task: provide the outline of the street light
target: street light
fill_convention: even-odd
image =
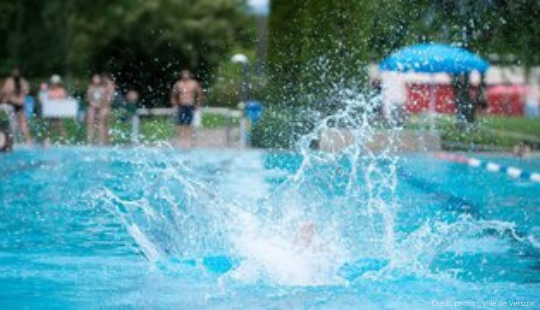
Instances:
[[[249,63],[249,61],[246,55],[242,54],[234,54],[236,55],[232,56],[231,60],[233,63],[237,63],[245,65]]]
[[[247,56],[243,54],[236,54],[232,56],[231,61],[234,63],[242,65],[242,73],[241,94],[241,103],[244,104],[247,102],[248,97],[247,76],[248,70],[249,60]]]
[[[247,56],[243,54],[236,54],[232,56],[231,60],[233,63],[242,65],[242,72],[241,95],[241,102],[239,106],[241,110],[245,110],[244,109],[247,103],[248,97],[248,90],[247,79],[249,60]],[[244,148],[247,144],[247,123],[246,118],[243,112],[243,116],[240,121],[240,146]],[[227,130],[227,140],[229,140],[229,135],[231,134]]]

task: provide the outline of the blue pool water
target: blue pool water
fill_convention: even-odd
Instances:
[[[302,156],[294,153],[210,150],[182,151],[160,148],[66,148],[42,150],[19,150],[0,159],[0,309],[29,308],[100,308],[104,307],[183,308],[200,306],[230,308],[386,308],[390,309],[431,308],[434,301],[469,302],[480,308],[490,308],[482,302],[529,302],[540,308],[540,185],[437,159],[429,154],[406,154],[395,160],[389,157],[361,158],[356,162],[339,159],[328,161],[316,157],[306,166]],[[532,170],[539,166],[539,159],[519,160],[486,156],[483,158]]]

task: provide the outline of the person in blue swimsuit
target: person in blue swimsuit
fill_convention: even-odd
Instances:
[[[178,128],[178,145],[183,146],[189,146],[193,145],[193,132],[191,127],[196,109],[201,107],[205,98],[203,90],[199,82],[192,78],[191,72],[188,70],[182,70],[180,79],[174,84],[171,93],[171,104],[176,110],[175,121]]]

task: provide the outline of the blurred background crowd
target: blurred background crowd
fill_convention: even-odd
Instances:
[[[68,132],[64,123],[66,118],[70,120],[79,126],[86,126],[86,143],[104,145],[109,143],[111,114],[114,108],[117,121],[124,122],[134,116],[138,107],[139,93],[134,89],[127,89],[124,93],[118,90],[113,77],[109,73],[94,74],[89,82],[85,93],[77,99],[66,87],[61,76],[56,74],[52,75],[48,81],[35,84],[40,86],[32,88],[30,83],[21,73],[20,69],[14,69],[10,75],[4,80],[0,90],[0,107],[4,112],[4,127],[12,133],[20,133],[26,144],[33,145],[36,137],[39,143],[50,145],[53,137],[55,142],[66,143],[70,142]],[[86,104],[80,109],[78,99]]]
[[[439,42],[473,51],[491,63],[490,71],[485,76],[486,104],[479,122],[490,128],[465,134],[450,127],[443,121],[435,124],[442,128],[442,139],[462,148],[472,144],[507,148],[525,139],[537,143],[540,126],[522,116],[537,118],[540,99],[540,29],[537,25],[540,2],[530,0],[509,1],[495,0],[420,1],[368,0],[353,2],[342,0],[172,0],[92,1],[32,0],[0,1],[0,36],[4,42],[0,47],[0,74],[4,77],[5,97],[12,91],[18,72],[25,79],[20,88],[25,90],[24,120],[19,116],[17,139],[23,140],[84,143],[131,142],[129,118],[138,109],[157,109],[147,115],[158,115],[160,108],[169,107],[170,88],[183,69],[190,69],[205,91],[205,106],[239,110],[255,99],[264,103],[265,111],[250,137],[254,146],[286,148],[294,144],[295,138],[311,128],[306,110],[327,113],[337,107],[331,100],[340,89],[376,90],[385,76],[373,68],[394,51],[416,43]],[[454,94],[448,77],[415,75],[395,78],[394,90],[387,98],[401,104],[413,116],[424,112],[433,98],[438,115],[455,113]],[[77,117],[68,119],[42,118],[44,112],[40,108],[45,91],[49,96],[59,94],[78,101]],[[174,128],[157,119],[141,123],[142,134],[148,140],[164,140],[174,134]],[[204,127],[241,126],[241,120],[228,110],[202,117]],[[99,89],[106,88],[106,109],[90,102],[89,89]],[[410,128],[415,129],[415,118],[411,117]]]

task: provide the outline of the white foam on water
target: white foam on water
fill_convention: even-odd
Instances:
[[[530,235],[528,236],[528,240],[533,247],[539,250],[540,250],[540,227],[534,227],[531,231]]]
[[[368,271],[359,279],[383,279],[412,274],[429,277],[433,275],[430,268],[436,258],[458,244],[491,230],[511,235],[514,240],[522,241],[511,223],[492,221],[483,221],[469,217],[463,217],[453,222],[428,221],[411,233],[396,236],[395,225],[400,203],[395,192],[398,185],[397,169],[400,159],[394,151],[400,127],[387,131],[389,144],[380,151],[372,151],[368,145],[375,135],[376,131],[365,109],[375,102],[360,94],[344,91],[342,95],[342,108],[334,114],[317,121],[314,130],[300,139],[297,152],[303,157],[300,168],[280,185],[271,187],[260,173],[264,168],[262,153],[238,156],[238,153],[224,154],[224,166],[232,169],[223,173],[221,185],[189,166],[180,158],[162,150],[141,150],[141,157],[127,158],[125,163],[137,182],[138,189],[134,199],[128,201],[121,199],[130,189],[107,187],[100,199],[124,225],[150,263],[171,257],[200,259],[207,256],[224,255],[239,259],[239,264],[219,280],[289,286],[341,285],[347,282],[340,274],[340,269],[344,264],[363,258],[389,262],[383,269]],[[314,150],[310,147],[329,129],[339,134],[346,129],[350,143],[342,149],[331,152]],[[194,156],[203,167],[205,158],[191,152],[187,157]],[[213,156],[208,155],[209,166],[220,165]],[[532,245],[539,240],[534,237],[528,237]]]
[[[394,218],[397,205],[394,192],[397,183],[395,169],[396,157],[390,154],[392,146],[376,154],[366,146],[375,131],[370,123],[366,109],[372,103],[365,96],[345,91],[339,98],[342,108],[335,114],[319,120],[312,133],[301,138],[297,150],[302,156],[302,163],[299,170],[278,187],[270,190],[262,177],[256,174],[262,169],[262,159],[252,156],[248,160],[235,158],[230,161],[248,165],[243,168],[254,172],[231,173],[229,183],[242,184],[242,188],[217,188],[207,183],[181,161],[156,151],[151,156],[154,160],[149,163],[147,154],[129,162],[136,169],[144,188],[140,199],[125,202],[111,188],[105,198],[113,207],[115,215],[120,217],[148,260],[155,261],[165,256],[198,257],[222,251],[226,254],[240,258],[242,263],[228,275],[235,280],[263,281],[280,285],[324,285],[342,283],[343,279],[338,276],[339,268],[353,257],[364,255],[371,257],[392,255],[394,248]],[[313,140],[318,140],[327,129],[339,132],[346,129],[353,139],[351,145],[331,153],[315,151],[310,148]],[[304,227],[310,227],[309,243],[298,236],[306,233]],[[365,235],[361,242],[356,242],[358,234]],[[220,193],[223,189],[228,193],[237,193],[226,196]],[[386,161],[383,168],[378,164],[381,159]]]
[[[388,265],[378,271],[366,273],[363,278],[376,279],[383,279],[401,277],[405,275],[414,275],[424,277],[437,277],[430,268],[437,257],[446,252],[459,250],[459,245],[468,242],[473,238],[485,238],[486,232],[492,232],[493,237],[492,242],[500,242],[504,241],[503,235],[508,235],[515,241],[521,242],[525,239],[517,235],[514,223],[492,220],[493,221],[475,219],[468,215],[463,215],[455,222],[428,221],[419,228],[406,236],[398,244],[394,256],[391,257]],[[477,253],[488,250],[484,244],[478,247],[468,250]],[[490,252],[501,253],[502,249],[499,248]],[[449,270],[448,272],[452,273],[456,271]],[[449,274],[441,274],[441,276],[446,276]],[[507,251],[511,247],[506,247]]]
[[[337,276],[338,269],[344,261],[342,254],[330,244],[320,239],[320,236],[314,236],[309,244],[305,244],[294,236],[278,234],[267,235],[258,230],[245,233],[235,241],[235,246],[239,250],[238,254],[244,259],[239,266],[228,275],[235,280],[252,283],[261,281],[278,285],[309,286],[341,284],[345,281]]]
[[[375,131],[369,121],[365,109],[372,103],[366,97],[348,92],[343,92],[343,109],[319,121],[311,133],[301,138],[298,145],[298,151],[302,156],[302,162],[298,171],[259,202],[254,222],[240,224],[231,240],[236,254],[243,258],[242,264],[230,274],[233,279],[254,282],[260,281],[280,285],[321,285],[341,284],[346,281],[338,275],[340,268],[354,257],[384,257],[394,252],[394,214],[398,205],[394,193],[397,182],[395,167],[397,157],[391,153],[393,145],[389,145],[388,149],[376,153],[367,146]],[[343,130],[348,132],[351,143],[342,149],[329,152],[312,150],[310,146],[328,130],[333,130],[339,133]],[[307,226],[312,236],[306,247],[298,236],[305,233]],[[381,159],[386,160],[385,167],[379,167]],[[358,234],[365,235],[359,243]]]
[[[141,231],[139,227],[134,225],[127,226],[128,233],[132,236],[139,246],[139,247],[149,262],[154,263],[158,261],[161,256],[157,249],[154,247],[153,243],[148,240],[145,234]]]

